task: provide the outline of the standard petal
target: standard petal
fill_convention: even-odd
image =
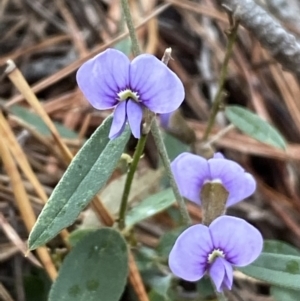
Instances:
[[[135,58],[132,62],[130,68],[130,86],[132,90],[138,92],[139,98],[145,106],[149,108],[153,112],[161,114],[171,112],[177,109],[183,101],[185,94],[183,85],[181,81],[173,71],[172,71],[164,64],[153,55],[144,54]]]
[[[114,139],[118,137],[123,131],[126,123],[126,103],[127,102],[123,101],[121,102],[120,102],[116,108],[115,108],[113,116],[113,120],[110,131],[109,136],[110,139]]]
[[[212,264],[209,270],[210,277],[211,277],[215,285],[218,292],[221,292],[223,288],[231,289],[233,281],[233,271],[232,266],[223,258],[218,256]]]
[[[251,195],[255,191],[256,187],[256,183],[254,179],[250,174],[245,172],[243,168],[240,165],[233,161],[225,159],[217,159],[208,160],[210,170],[211,180],[220,180],[226,189],[229,193],[228,199],[226,205],[226,207],[230,206],[242,200]]]
[[[123,89],[128,88],[129,82],[129,76],[130,60],[122,52],[112,49],[108,49],[83,64],[79,69],[76,76],[78,85],[84,95],[93,107],[100,110],[112,108],[114,106],[118,103],[117,98],[117,93]]]
[[[177,184],[180,192],[182,196],[195,203],[200,204],[200,196],[201,188],[204,182],[209,179],[209,171],[208,167],[207,160],[199,156],[194,155],[189,153],[182,153],[171,163],[171,167]]]
[[[132,133],[135,138],[139,139],[141,135],[141,124],[143,116],[143,110],[142,106],[134,101],[130,100],[128,100],[127,105],[127,116],[128,120]]]
[[[199,224],[190,227],[181,234],[177,239],[170,253],[169,258],[169,266],[172,272],[177,276],[185,280],[190,281],[196,281],[203,277],[206,271],[207,264],[208,260],[208,255],[213,247],[208,227]]]
[[[225,259],[230,263],[237,266],[245,266],[251,263],[259,256],[262,251],[263,245],[263,239],[261,233],[254,227],[248,223],[244,220],[239,218],[228,216],[221,216],[214,220],[209,227],[214,247],[219,249],[223,251],[225,255]]]

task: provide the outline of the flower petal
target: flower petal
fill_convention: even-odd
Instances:
[[[228,199],[226,205],[226,207],[230,206],[242,200],[251,195],[255,191],[256,187],[256,183],[254,179],[250,174],[245,172],[241,166],[235,162],[227,159],[219,159],[217,158],[208,160],[210,170],[211,180],[220,180],[226,189],[229,193]]]
[[[118,137],[123,131],[126,123],[126,101],[121,101],[117,106],[114,111],[113,118],[113,120],[110,131],[109,136],[110,139],[114,139]]]
[[[209,227],[214,247],[219,249],[223,251],[225,255],[225,259],[230,263],[237,266],[245,266],[251,263],[259,256],[262,251],[263,245],[263,239],[261,233],[254,227],[248,223],[244,220],[239,218],[228,216],[221,216],[214,220]]]
[[[208,227],[201,225],[195,225],[190,227],[181,234],[177,239],[170,253],[169,258],[169,266],[172,272],[177,276],[185,280],[190,281],[196,281],[203,277],[206,271],[207,264],[208,260],[208,255],[213,247]]]
[[[161,127],[165,129],[169,129],[170,119],[173,113],[174,112],[169,112],[171,113],[162,114],[159,116],[160,122]]]
[[[233,271],[232,266],[223,258],[218,256],[212,264],[209,270],[210,277],[211,277],[215,285],[218,292],[221,292],[223,288],[226,288],[231,289],[233,280]]]
[[[128,100],[127,105],[127,116],[128,120],[132,133],[135,138],[139,139],[141,135],[141,124],[143,116],[143,110],[142,106],[134,101],[130,100]]]
[[[176,74],[172,71],[164,64],[153,55],[144,54],[135,58],[132,62],[130,68],[130,86],[132,90],[138,92],[140,101],[152,111],[160,114],[172,112],[178,108],[183,101],[185,96],[183,84]]]
[[[220,257],[219,257],[215,259],[215,260],[212,264],[209,270],[209,274],[215,285],[217,291],[220,292],[222,291],[222,285],[225,275],[225,268],[223,262],[224,259]]]
[[[223,154],[219,152],[218,152],[214,154],[213,158],[216,159],[216,158],[221,159],[225,159]]]
[[[225,268],[225,274],[223,282],[223,287],[228,289],[231,290],[233,282],[233,268],[231,264],[226,260],[223,259],[223,263]]]
[[[209,177],[209,171],[208,167],[207,160],[199,156],[188,153],[182,153],[171,163],[171,167],[177,184],[181,195],[193,202],[200,204],[200,196],[201,188],[203,184]]]
[[[76,76],[78,85],[84,95],[93,107],[100,110],[112,108],[114,106],[118,103],[117,98],[117,93],[129,86],[129,74],[130,62],[127,56],[121,52],[113,49],[108,49],[83,64],[79,69]]]

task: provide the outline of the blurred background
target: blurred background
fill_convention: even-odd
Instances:
[[[77,87],[75,76],[77,69],[83,62],[109,47],[119,49],[131,57],[130,41],[125,33],[126,26],[122,18],[119,0],[98,0],[0,0],[0,82],[1,128],[0,143],[4,145],[0,162],[0,301],[46,301],[51,282],[43,269],[39,268],[36,253],[24,257],[29,230],[44,204],[68,166],[68,161],[61,152],[47,126],[47,118],[37,111],[37,104],[24,99],[24,93],[19,92],[20,86],[36,95],[44,111],[55,124],[61,141],[74,155],[110,112],[94,110],[85,99]],[[216,91],[227,42],[226,32],[229,28],[228,18],[214,0],[191,1],[183,0],[131,0],[130,5],[135,24],[139,25],[138,36],[143,52],[153,54],[161,58],[166,48],[171,46],[173,58],[168,65],[180,78],[185,85],[186,95],[184,103],[165,129],[165,140],[171,159],[186,150],[205,156],[214,151],[221,151],[227,158],[237,161],[257,179],[257,192],[247,200],[229,208],[228,214],[242,217],[258,228],[266,239],[278,239],[300,248],[300,188],[299,184],[300,142],[300,89],[299,82],[274,61],[247,30],[240,26],[236,43],[229,63],[223,100],[224,104],[237,104],[249,109],[276,127],[287,141],[287,150],[278,149],[250,138],[233,127],[228,128],[228,121],[221,110],[218,115],[210,137],[213,141],[204,147],[202,139]],[[151,136],[147,142],[146,155],[141,160],[130,198],[132,204],[158,191],[163,172],[159,167],[159,158]],[[177,210],[175,205],[167,210],[137,225],[134,230],[138,243],[151,248],[156,247],[160,238],[166,231],[175,228]],[[300,3],[296,0],[256,0],[259,4],[298,39],[300,39]],[[126,168],[121,161],[100,197],[113,214],[117,213]],[[238,299],[233,293],[232,300],[249,300],[264,301],[271,300],[268,287],[238,276],[235,289],[243,299]],[[87,208],[79,217],[75,225],[70,228],[70,232],[77,228],[96,227],[101,223],[91,208]],[[48,251],[57,269],[67,251],[59,236],[48,245]],[[7,76],[7,62],[10,58],[22,72],[13,78]],[[189,203],[189,210],[195,222],[201,221],[201,209]],[[136,142],[132,137],[127,150],[131,155]],[[186,286],[185,300],[193,300]],[[24,87],[24,77],[32,89]],[[7,166],[12,167],[11,172],[7,172]]]

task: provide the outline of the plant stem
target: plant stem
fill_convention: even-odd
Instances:
[[[142,53],[141,52],[138,41],[136,33],[132,19],[128,2],[128,0],[121,0],[121,4],[123,12],[124,17],[127,25],[130,37],[132,44],[132,51],[134,56],[137,56]]]
[[[156,145],[164,166],[173,191],[178,204],[179,210],[181,214],[184,224],[189,225],[191,225],[191,219],[188,212],[185,202],[180,193],[178,187],[176,183],[171,169],[170,162],[163,140],[162,135],[157,122],[156,118],[153,119],[151,126],[151,131]]]
[[[147,137],[148,136],[143,134],[139,140],[134,154],[126,180],[123,192],[122,197],[119,213],[119,217],[118,226],[121,231],[125,228],[125,220],[127,208],[128,199],[133,179],[136,170],[138,165],[139,160],[144,150],[145,145]],[[140,48],[138,42],[129,7],[128,0],[121,0],[121,4],[125,21],[126,22],[129,33],[132,43],[132,51],[134,56],[141,54]]]
[[[165,168],[173,191],[175,196],[178,203],[179,209],[185,224],[190,225],[191,223],[191,219],[188,212],[184,201],[180,193],[171,170],[170,162],[167,153],[159,127],[157,123],[156,118],[153,118],[151,125],[151,131],[153,135],[159,153],[162,159]],[[142,135],[142,138],[139,140],[128,175],[126,181],[123,195],[120,209],[119,224],[119,228],[123,229],[125,225],[125,217],[128,197],[134,173],[137,167],[137,165],[144,148],[146,140],[147,135]],[[135,30],[133,25],[132,18],[127,0],[121,0],[122,7],[125,20],[126,21],[132,43],[132,51],[135,56],[141,54],[141,51],[138,42]],[[167,64],[169,56],[167,52],[166,59],[165,58]]]
[[[219,110],[223,95],[223,91],[225,80],[227,75],[229,59],[230,59],[232,52],[234,43],[235,43],[238,31],[239,22],[237,20],[236,22],[230,30],[228,36],[228,41],[226,49],[226,51],[223,63],[221,68],[221,72],[219,81],[219,85],[218,90],[214,99],[212,107],[211,112],[205,132],[203,136],[202,140],[205,141],[207,140],[215,121],[216,116]]]
[[[142,156],[147,138],[147,135],[142,135],[137,144],[135,151],[126,180],[123,192],[122,197],[119,214],[118,226],[121,231],[125,228],[125,220],[127,208],[128,199],[133,179],[135,171],[136,171],[141,155]]]

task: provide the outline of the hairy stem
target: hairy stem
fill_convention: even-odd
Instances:
[[[130,37],[132,44],[132,51],[134,56],[137,56],[142,53],[141,52],[138,41],[132,18],[129,7],[128,0],[121,0],[121,3],[124,17],[128,28]]]
[[[214,124],[216,116],[219,111],[222,100],[224,84],[226,79],[228,68],[229,59],[230,59],[235,41],[236,39],[238,30],[239,22],[236,22],[232,28],[231,28],[229,33],[228,36],[228,42],[227,44],[226,51],[223,63],[221,68],[221,72],[219,81],[218,90],[214,99],[212,107],[211,112],[205,132],[203,136],[203,141],[207,140],[210,133]]]
[[[164,166],[173,191],[178,204],[179,210],[181,214],[184,224],[189,225],[191,224],[191,219],[188,212],[185,202],[180,193],[178,187],[176,183],[171,169],[170,162],[160,130],[156,119],[154,118],[151,125],[151,131],[153,135],[154,139],[156,145]]]

